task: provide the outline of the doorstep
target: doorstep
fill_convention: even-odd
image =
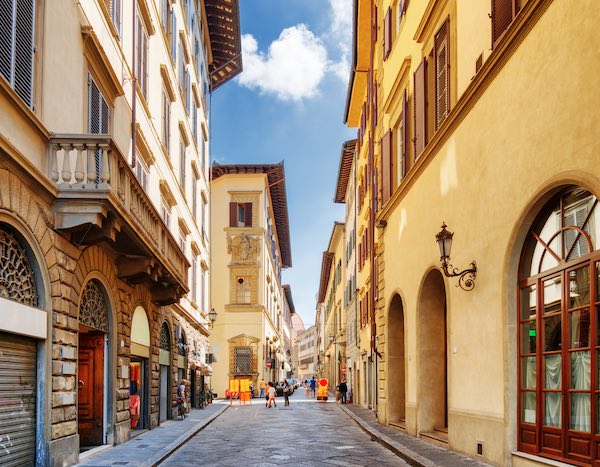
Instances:
[[[402,432],[398,428],[387,427],[380,424],[371,410],[351,404],[342,405],[337,403],[336,406],[359,425],[362,429],[374,439],[411,465],[418,467],[460,467],[464,466],[477,467],[489,466],[489,465],[462,454],[420,439]]]

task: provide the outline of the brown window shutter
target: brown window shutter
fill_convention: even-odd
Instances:
[[[378,108],[378,89],[377,82],[378,81],[374,80],[373,87],[373,113],[372,117],[373,121],[373,125],[375,126],[377,125],[377,121],[378,115],[377,116]]]
[[[370,111],[372,99],[372,70],[369,70],[367,74],[367,91],[366,110],[366,114],[367,120]]]
[[[391,8],[388,7],[384,20],[384,36],[383,40],[384,56],[383,55],[384,61],[388,57],[391,50],[392,40],[392,21]]]
[[[374,38],[374,42],[376,42],[378,38],[378,10],[377,6],[375,6],[374,11],[374,17],[373,28],[374,32],[373,34]]]
[[[388,130],[382,139],[382,161],[381,165],[382,183],[382,205],[385,205],[391,196],[392,186],[392,173],[393,175],[391,151],[392,145],[392,134],[391,130]]]
[[[404,16],[406,13],[407,1],[405,0],[401,0],[400,5],[401,16]]]
[[[402,138],[402,152],[399,156],[402,163],[402,177],[404,178],[408,171],[408,134],[407,122],[408,120],[407,115],[408,109],[407,92],[406,88],[403,92],[402,103],[402,131],[400,136],[398,137]]]
[[[449,20],[446,20],[434,37],[434,61],[435,77],[434,81],[435,85],[435,129],[437,130],[446,118],[450,109],[450,98],[449,42]]]
[[[492,23],[492,46],[494,47],[500,38],[511,23],[514,18],[514,10],[513,6],[514,0],[492,0],[492,13],[491,17]]]
[[[244,221],[245,227],[252,227],[252,203],[245,203],[245,217]]]
[[[425,147],[427,135],[427,111],[426,107],[427,77],[427,62],[425,57],[422,62],[414,73],[414,146],[414,154],[415,160],[419,157]]]
[[[237,227],[237,218],[238,204],[234,202],[230,202],[230,227]]]

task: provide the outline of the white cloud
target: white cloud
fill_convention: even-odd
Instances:
[[[335,43],[340,55],[338,61],[330,62],[329,69],[336,74],[345,84],[349,78],[352,37],[352,0],[329,0],[329,4],[331,11],[331,26],[328,34]]]
[[[242,39],[242,47],[244,70],[242,74],[237,78],[240,85],[253,89],[258,89],[261,93],[274,94],[280,99],[298,101],[318,95],[318,89],[327,69],[328,64],[327,51],[320,38],[316,36],[302,23],[283,30],[278,38],[270,44],[267,53],[260,51],[256,40],[251,34],[243,34]]]

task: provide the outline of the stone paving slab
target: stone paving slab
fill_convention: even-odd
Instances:
[[[82,459],[78,465],[93,467],[120,465],[131,467],[147,467],[156,465],[175,451],[229,408],[229,404],[222,402],[214,402],[205,409],[193,409],[183,421],[179,419],[162,422],[160,426],[144,433],[126,442],[113,447],[109,447]]]
[[[366,432],[383,445],[394,452],[412,466],[421,467],[489,467],[489,465],[457,452],[436,445],[402,432],[396,429],[380,424],[372,411],[353,404],[336,404],[338,408],[353,420]]]

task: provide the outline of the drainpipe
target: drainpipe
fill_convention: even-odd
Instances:
[[[132,152],[131,167],[135,169],[136,163],[136,116],[137,88],[136,65],[136,3],[134,0],[132,3],[132,74],[131,78],[132,90],[132,124],[131,128],[132,134],[131,138],[132,144]]]
[[[375,131],[373,115],[372,114],[375,110],[372,105],[372,89],[373,79],[375,33],[377,26],[377,19],[375,16],[375,9],[374,2],[371,2],[371,35],[370,58],[371,84],[371,89],[366,92],[371,98],[367,106],[369,110],[370,130],[368,162],[370,169],[370,175],[369,182],[371,190],[371,208],[369,214],[369,238],[368,238],[370,254],[370,291],[369,304],[371,311],[371,340],[370,344],[372,359],[375,365],[373,381],[374,385],[373,403],[373,410],[377,415],[378,383],[377,356],[377,350],[375,345],[377,336],[377,329],[375,319],[375,293],[377,285],[376,283],[375,266],[376,262],[375,253],[375,235],[374,220],[377,197],[375,179],[376,176],[374,154],[374,141]]]

